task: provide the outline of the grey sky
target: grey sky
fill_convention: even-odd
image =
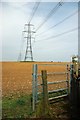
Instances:
[[[78,3],[76,2],[65,2],[49,20],[39,29],[35,35],[35,41],[36,42],[32,41],[33,54],[34,60],[39,61],[70,61],[70,57],[75,54],[75,55],[78,54],[78,30],[76,30],[67,34],[61,35],[63,36],[54,37],[50,39],[46,39],[48,38],[67,31],[78,27],[78,15],[77,13],[71,17],[61,24],[57,25],[55,28],[48,31],[47,32],[48,29],[52,26],[56,24],[65,18],[73,13],[78,10]],[[2,11],[1,9],[2,15],[2,23],[1,21],[2,27],[2,55],[3,61],[17,61],[20,51],[21,48],[20,48],[23,43],[23,49],[21,50],[22,56],[22,60],[24,57],[26,45],[26,41],[22,39],[22,32],[24,29],[24,24],[28,21],[31,14],[32,9],[34,5],[34,3],[24,2],[2,2]],[[31,22],[34,26],[34,31],[44,19],[51,9],[56,6],[57,3],[55,2],[41,2],[38,9],[35,14]],[[44,34],[40,35],[43,31],[47,31]],[[1,14],[0,16],[1,18]],[[1,44],[0,46],[1,48]],[[40,36],[37,36],[38,35]]]

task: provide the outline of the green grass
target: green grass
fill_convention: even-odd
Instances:
[[[32,113],[31,99],[31,95],[26,95],[22,96],[22,94],[18,99],[17,97],[13,99],[14,98],[6,97],[8,98],[3,98],[2,103],[2,117],[5,118],[28,118],[32,116],[33,112]]]
[[[32,108],[31,99],[32,95],[21,95],[10,97],[12,96],[8,97],[8,96],[3,98],[2,101],[2,117],[5,118],[9,118],[7,119],[12,118],[31,118],[38,114],[40,116],[37,117],[41,116],[39,114],[43,114],[41,113],[42,111],[42,107],[41,109],[42,104],[42,100],[43,94],[39,95],[39,98],[37,98],[41,101],[37,104],[38,109],[37,107],[36,113],[33,113]],[[59,95],[64,94],[67,92],[65,91],[60,91],[62,92],[52,93],[54,94],[49,94],[49,97],[55,97]],[[48,109],[50,115],[48,115],[48,117],[52,116],[52,114],[49,108]]]

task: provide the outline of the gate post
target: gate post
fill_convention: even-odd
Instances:
[[[70,67],[70,100],[73,105],[75,98],[75,81],[73,75],[73,64],[71,64]]]
[[[71,65],[71,69],[70,74],[71,78],[70,85],[70,97],[71,109],[71,113],[74,119],[75,118],[79,118],[80,116],[80,112],[79,114],[80,110],[80,106],[78,105],[80,105],[79,96],[80,95],[79,90],[79,79],[75,77],[75,72],[74,65]]]
[[[37,96],[37,64],[34,64],[33,67],[32,80],[32,89],[33,97],[32,95],[33,99],[33,110],[34,112],[36,108]]]
[[[43,116],[47,115],[49,111],[48,110],[48,94],[47,81],[47,71],[46,70],[42,70],[41,72],[42,78],[43,92],[43,100],[42,104],[43,110]]]
[[[67,82],[67,93],[69,96],[70,91],[69,86],[69,71],[68,73],[69,69],[69,65],[67,63],[66,69],[67,67],[67,78],[66,76]]]

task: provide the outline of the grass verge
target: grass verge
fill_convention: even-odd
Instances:
[[[31,95],[21,95],[21,96],[17,98],[18,97],[13,98],[9,97],[4,97],[2,100],[2,118],[27,118],[31,117],[33,113],[32,110]]]

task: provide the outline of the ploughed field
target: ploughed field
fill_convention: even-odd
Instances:
[[[41,70],[47,70],[48,75],[47,78],[48,82],[50,82],[62,80],[66,80],[67,77],[66,74],[56,74],[58,75],[54,74],[53,76],[52,72],[66,72],[66,64],[70,64],[69,63],[65,63],[59,62],[58,63],[54,62],[2,62],[2,95],[5,96],[10,96],[22,94],[28,94],[32,93],[32,78],[33,68],[33,64],[38,64],[38,73],[39,75],[41,74]],[[65,88],[67,84],[66,83],[62,83],[62,84],[49,85],[48,88],[48,90],[52,90],[60,88],[63,88],[61,87]],[[38,76],[38,83],[41,83],[41,77],[42,76]],[[50,64],[48,65],[43,65],[45,64]],[[49,74],[50,72],[50,76]],[[52,65],[53,64],[55,65]]]

